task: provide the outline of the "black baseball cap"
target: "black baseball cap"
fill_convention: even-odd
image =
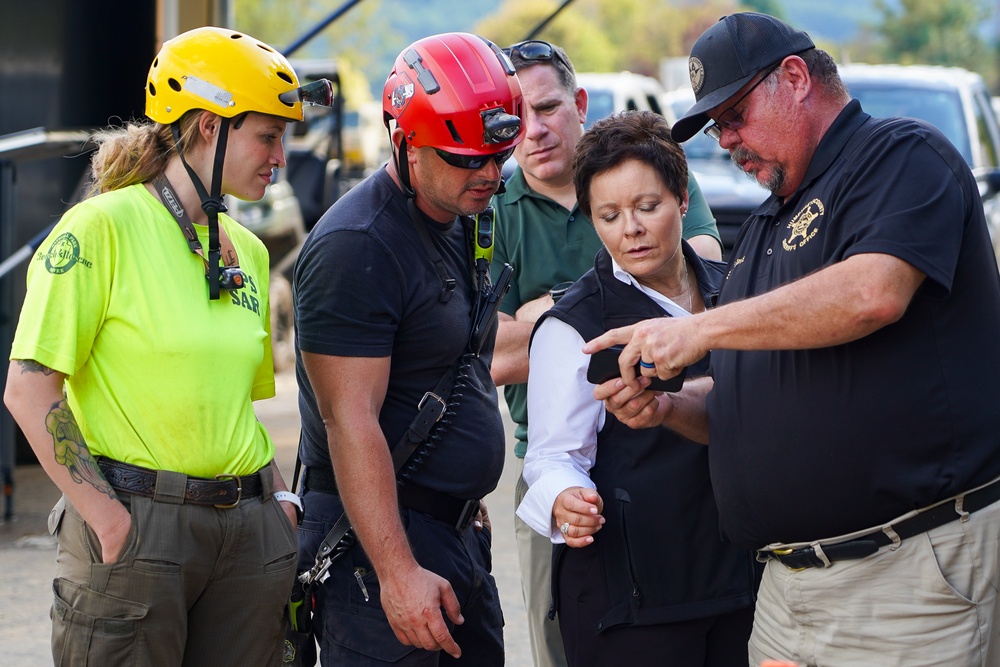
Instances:
[[[689,60],[689,73],[696,102],[672,127],[671,136],[677,142],[687,141],[710,121],[707,112],[727,100],[743,87],[759,72],[789,56],[816,47],[808,35],[769,15],[751,12],[744,12],[723,17],[700,36],[692,48]]]

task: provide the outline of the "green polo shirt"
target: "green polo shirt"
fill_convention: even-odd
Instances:
[[[575,281],[593,266],[594,258],[602,244],[589,218],[576,206],[570,211],[551,199],[531,190],[519,166],[506,184],[506,192],[495,197],[494,204],[496,211],[495,245],[492,266],[494,280],[504,263],[510,263],[514,269],[509,291],[501,305],[501,311],[513,316],[520,306],[546,293],[552,286],[565,281]],[[709,235],[720,240],[715,220],[693,176],[689,175],[689,208],[684,220],[683,237],[687,239],[700,235]],[[516,425],[515,455],[523,458],[527,444],[527,384],[507,385],[504,390],[511,416]]]

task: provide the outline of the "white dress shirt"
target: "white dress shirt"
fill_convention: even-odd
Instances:
[[[575,329],[557,318],[551,317],[545,319],[533,336],[530,348],[527,404],[528,420],[528,444],[524,462],[523,476],[529,488],[516,513],[530,527],[556,544],[566,541],[551,517],[554,503],[560,493],[570,487],[596,488],[588,473],[596,461],[597,434],[604,425],[606,413],[603,403],[593,397],[594,386],[585,379],[590,357],[581,351],[585,341]],[[691,314],[660,293],[641,285],[612,259],[614,278],[643,292],[675,318]]]

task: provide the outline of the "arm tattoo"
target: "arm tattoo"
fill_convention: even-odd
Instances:
[[[20,365],[22,374],[34,372],[39,372],[47,376],[55,373],[54,370],[34,360],[17,360],[18,364]]]
[[[95,460],[88,449],[76,420],[70,409],[66,400],[63,399],[53,405],[45,420],[46,428],[53,436],[54,450],[56,462],[68,469],[71,478],[78,484],[87,482],[99,491],[113,498],[117,497],[113,489],[102,474]]]

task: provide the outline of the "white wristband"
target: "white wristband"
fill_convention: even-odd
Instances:
[[[285,501],[290,502],[297,507],[297,514],[300,521],[303,513],[303,505],[300,497],[294,493],[287,491],[275,491],[272,495],[276,501]]]

